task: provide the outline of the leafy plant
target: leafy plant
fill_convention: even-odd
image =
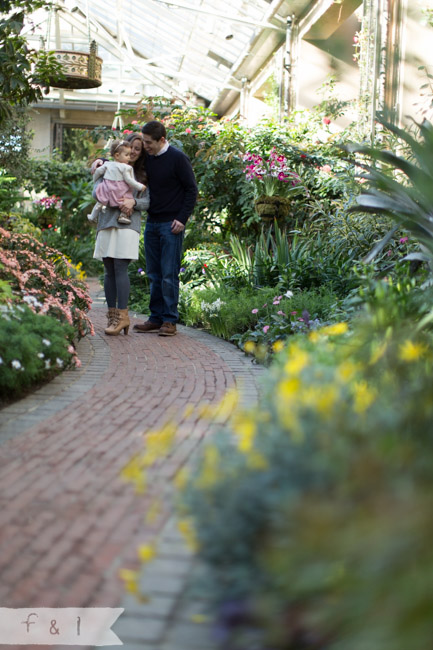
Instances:
[[[28,47],[26,39],[22,32],[24,24],[25,12],[30,12],[40,7],[47,6],[48,2],[41,0],[26,0],[18,2],[9,0],[2,0],[0,7],[2,14],[0,22],[0,81],[2,89],[2,96],[0,102],[0,123],[11,117],[13,107],[22,107],[42,99],[42,88],[50,86],[50,79],[54,76],[60,77],[63,73],[61,64],[56,60],[53,52],[37,51]]]
[[[367,171],[361,175],[367,182],[362,192],[356,199],[357,205],[352,207],[353,211],[365,211],[385,215],[397,223],[374,248],[368,258],[370,260],[385,247],[394,235],[398,226],[405,228],[424,246],[429,258],[433,261],[433,222],[432,211],[433,189],[433,125],[425,119],[422,124],[418,124],[420,140],[416,139],[406,131],[386,121],[380,122],[405,143],[409,152],[409,158],[402,157],[393,152],[374,147],[355,144],[344,147],[351,153],[357,153],[370,159],[372,164],[363,163],[358,159],[357,164]]]
[[[73,327],[66,323],[61,323],[57,319],[47,315],[34,313],[27,305],[14,305],[16,306],[1,309],[0,314],[0,400],[4,400],[18,397],[27,389],[41,382],[50,379],[57,373],[73,364],[80,365],[73,346],[74,332]]]
[[[343,322],[311,332],[310,337],[297,338],[278,354],[271,372],[267,373],[264,395],[257,407],[248,409],[236,404],[236,396],[228,395],[213,413],[230,413],[230,426],[204,445],[194,468],[178,477],[180,522],[201,561],[207,566],[206,593],[212,596],[220,632],[229,648],[340,650],[347,647],[379,649],[386,647],[421,650],[429,643],[432,630],[430,587],[424,571],[433,564],[427,531],[431,529],[429,504],[433,489],[429,468],[433,450],[428,434],[433,408],[429,379],[433,365],[433,349],[430,337],[412,337],[410,326],[376,334],[366,319],[351,335]],[[414,561],[413,548],[420,561]]]

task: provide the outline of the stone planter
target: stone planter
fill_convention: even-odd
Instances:
[[[96,43],[92,42],[89,53],[76,51],[56,50],[55,57],[62,65],[65,78],[51,79],[50,85],[57,88],[78,89],[85,89],[97,87],[101,86],[102,62],[102,58],[98,57],[96,53]]]

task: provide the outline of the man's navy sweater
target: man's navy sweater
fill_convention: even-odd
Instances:
[[[190,160],[183,152],[170,145],[165,153],[158,156],[146,156],[146,168],[150,198],[150,206],[148,212],[148,222],[167,222],[176,219],[185,225],[194,208],[198,192],[197,185]]]

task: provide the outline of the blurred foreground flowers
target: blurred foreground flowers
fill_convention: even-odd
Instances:
[[[430,647],[433,634],[433,603],[430,577],[433,566],[430,538],[433,533],[432,505],[433,501],[433,393],[431,383],[433,348],[430,334],[414,336],[401,325],[398,330],[374,331],[367,323],[350,332],[344,323],[314,331],[309,338],[299,337],[279,352],[266,376],[265,393],[256,408],[242,409],[232,393],[230,422],[204,444],[194,466],[175,480],[179,492],[178,511],[192,546],[208,568],[205,592],[211,593],[218,623],[218,637],[228,648],[291,650],[313,649],[322,650],[424,650]],[[202,415],[212,418],[212,408]]]

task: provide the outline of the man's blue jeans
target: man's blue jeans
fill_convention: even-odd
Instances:
[[[144,238],[146,265],[146,270],[150,283],[150,320],[158,323],[169,322],[176,323],[178,319],[179,278],[184,232],[175,235],[171,231],[171,222],[146,222]]]

